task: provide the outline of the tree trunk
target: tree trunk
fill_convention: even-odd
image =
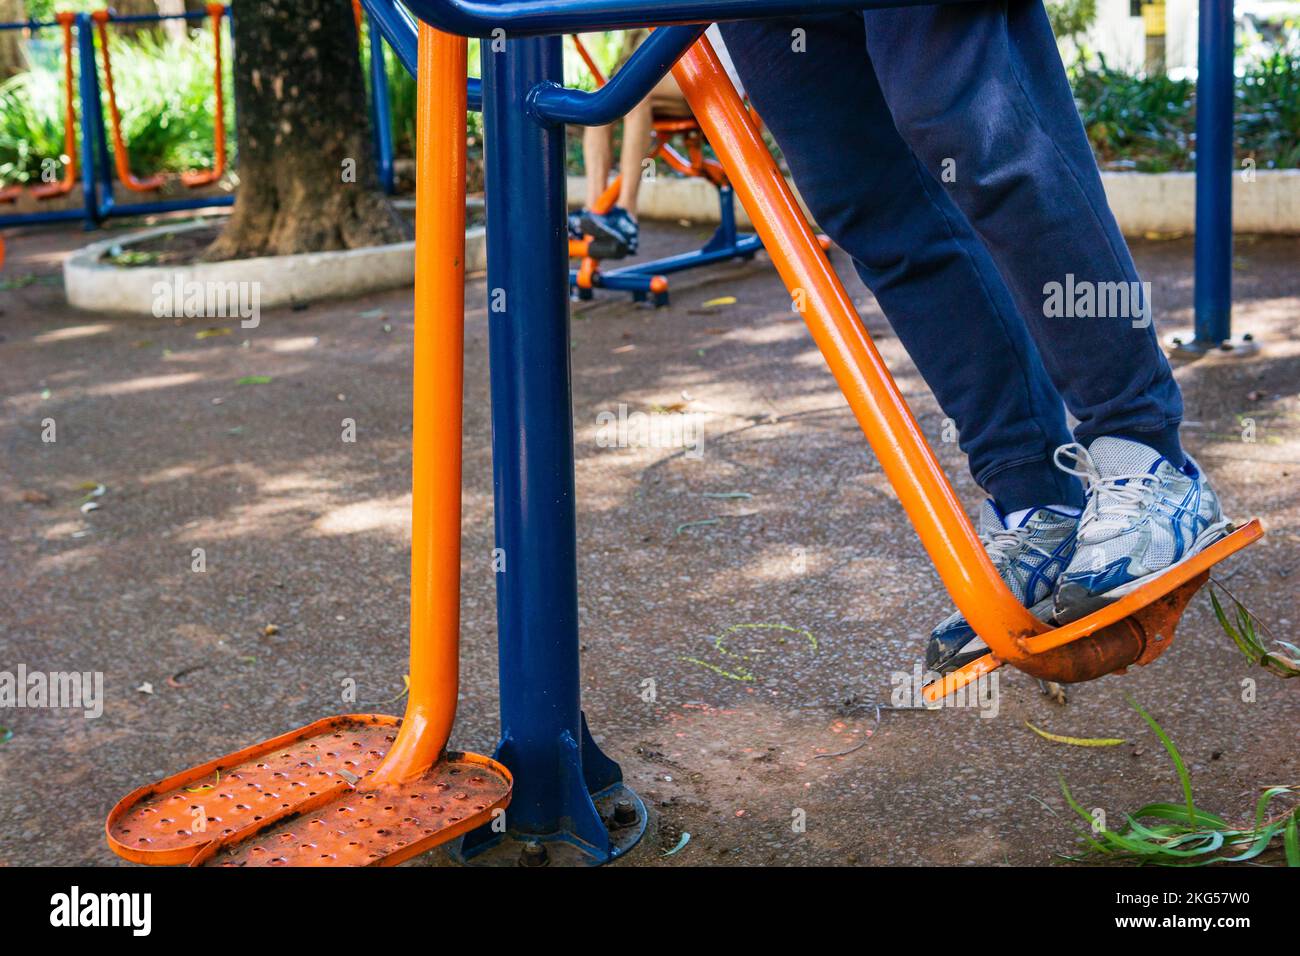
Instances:
[[[0,32],[0,82],[28,69],[24,45],[24,30],[6,30]],[[0,22],[21,22],[28,19],[24,6],[23,0],[0,0]]]
[[[403,241],[411,232],[379,189],[373,161],[365,88],[359,61],[357,33],[349,0],[234,0],[236,62],[234,67],[240,185],[234,211],[224,230],[203,255],[209,260],[344,249]]]

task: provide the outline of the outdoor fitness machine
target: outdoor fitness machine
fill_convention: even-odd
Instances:
[[[160,174],[150,175],[142,179],[132,175],[127,149],[122,132],[121,117],[114,85],[107,25],[111,20],[118,23],[162,19],[154,16],[118,16],[106,8],[91,13],[99,34],[105,86],[108,98],[114,159],[119,181],[129,190],[141,193],[154,192],[161,188],[167,178]],[[222,22],[226,9],[222,3],[208,3],[205,13],[210,20],[214,43],[214,69],[213,78],[215,97],[213,166],[210,170],[185,172],[180,175],[181,182],[188,187],[195,188],[209,185],[219,180],[224,173],[226,163],[224,93],[222,62]]]
[[[186,187],[197,188],[211,185],[221,179],[226,165],[225,109],[222,76],[222,21],[230,12],[222,3],[208,3],[204,12],[169,14],[118,15],[105,8],[89,15],[98,33],[105,90],[107,97],[112,148],[110,155],[102,107],[86,112],[93,124],[92,134],[99,153],[96,219],[125,215],[141,215],[233,204],[233,195],[169,199],[120,205],[114,199],[114,170],[118,181],[130,192],[146,194],[159,191],[168,179],[162,174],[149,174],[140,179],[131,172],[112,71],[108,26],[112,23],[157,23],[172,19],[193,20],[209,18],[214,39],[214,88],[215,96],[213,165],[210,169],[183,173],[178,177]],[[97,70],[82,70],[83,102],[101,103]],[[94,63],[94,43],[87,34],[85,63]]]
[[[570,285],[580,299],[591,299],[596,287],[629,291],[635,301],[651,301],[656,307],[668,303],[670,274],[731,259],[752,260],[762,243],[755,234],[738,234],[735,215],[734,193],[719,162],[703,155],[703,136],[695,118],[657,118],[653,119],[653,142],[648,157],[651,161],[661,159],[683,177],[707,179],[718,191],[720,223],[713,235],[701,249],[656,260],[636,263],[615,270],[601,271],[598,260],[588,254],[589,238],[569,239],[569,256],[580,260],[579,268],[570,270]],[[618,198],[624,172],[620,172],[602,193],[592,212],[607,213]],[[571,40],[599,88],[608,81],[577,35],[573,34]],[[687,152],[684,156],[672,144],[673,137],[681,137]]]
[[[955,604],[992,652],[925,689],[935,701],[1006,662],[1044,679],[1074,683],[1150,662],[1170,645],[1177,619],[1214,564],[1263,535],[1257,519],[1116,603],[1059,629],[1040,622],[1016,601],[995,570],[846,293],[702,31],[711,19],[862,7],[863,0],[565,0],[410,0],[418,16],[417,251],[413,450],[411,693],[405,718],[356,714],[330,718],[140,788],[116,805],[106,823],[110,847],[138,862],[224,865],[392,864],[463,834],[459,859],[514,863],[607,862],[635,843],[644,829],[645,809],[589,734],[580,704],[574,472],[563,158],[565,121],[604,125],[641,99],[671,69],[788,288],[806,303],[802,315]],[[501,292],[507,308],[492,316],[489,332],[496,542],[507,563],[497,576],[501,735],[493,759],[447,750],[457,694],[465,125],[471,93],[481,95],[487,146],[488,287]],[[650,20],[662,25],[602,89],[589,93],[562,88],[562,34],[643,25]],[[408,16],[391,0],[364,0],[404,61],[411,51]],[[482,85],[466,82],[466,36],[508,36],[497,53],[484,44]]]

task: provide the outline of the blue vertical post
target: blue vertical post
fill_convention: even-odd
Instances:
[[[1234,39],[1233,0],[1200,0],[1196,132],[1196,220],[1195,243],[1195,348],[1214,348],[1231,338],[1231,278],[1233,251],[1232,198],[1233,179]]]
[[[96,117],[100,108],[93,28],[89,13],[78,13],[75,20],[79,65],[78,89],[80,102],[80,153],[85,229],[93,229],[99,224],[99,208],[96,179],[97,161],[97,136]],[[107,164],[110,160],[105,156],[99,160]]]
[[[391,195],[394,191],[394,162],[392,128],[387,74],[385,64],[385,46],[382,34],[372,19],[369,24],[369,33],[372,116],[378,172],[381,185],[385,193]]]
[[[565,212],[564,128],[529,116],[525,94],[541,81],[563,82],[560,36],[482,43],[488,269],[489,343],[496,536],[501,737],[495,754],[514,774],[514,790],[502,838],[485,827],[465,837],[460,854],[465,859],[509,840],[552,846],[556,840],[576,849],[587,862],[606,862],[619,852],[594,801],[621,784],[621,771],[591,742],[580,707],[576,526]]]

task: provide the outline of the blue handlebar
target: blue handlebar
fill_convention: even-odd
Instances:
[[[933,5],[934,0],[402,0],[422,20],[445,32],[474,37],[539,35],[617,29],[642,26],[695,23],[801,14],[818,14],[870,8]]]

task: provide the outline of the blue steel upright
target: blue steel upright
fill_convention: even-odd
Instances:
[[[1233,0],[1200,0],[1198,60],[1196,139],[1196,219],[1195,242],[1195,349],[1214,348],[1231,338],[1232,200],[1233,179],[1234,43]]]
[[[381,187],[386,194],[391,195],[395,192],[394,164],[394,150],[388,80],[386,68],[385,45],[382,32],[372,21],[368,30],[372,128],[378,177]]]
[[[591,741],[580,706],[576,526],[565,205],[564,126],[534,116],[526,107],[527,91],[544,81],[563,82],[561,37],[539,38],[482,43],[488,269],[488,303],[496,541],[498,552],[497,594],[501,736],[494,756],[511,770],[515,782],[504,835],[485,827],[466,836],[458,852],[464,860],[479,856],[497,861],[605,863],[634,844],[644,830],[644,807],[622,784],[621,769]]]

